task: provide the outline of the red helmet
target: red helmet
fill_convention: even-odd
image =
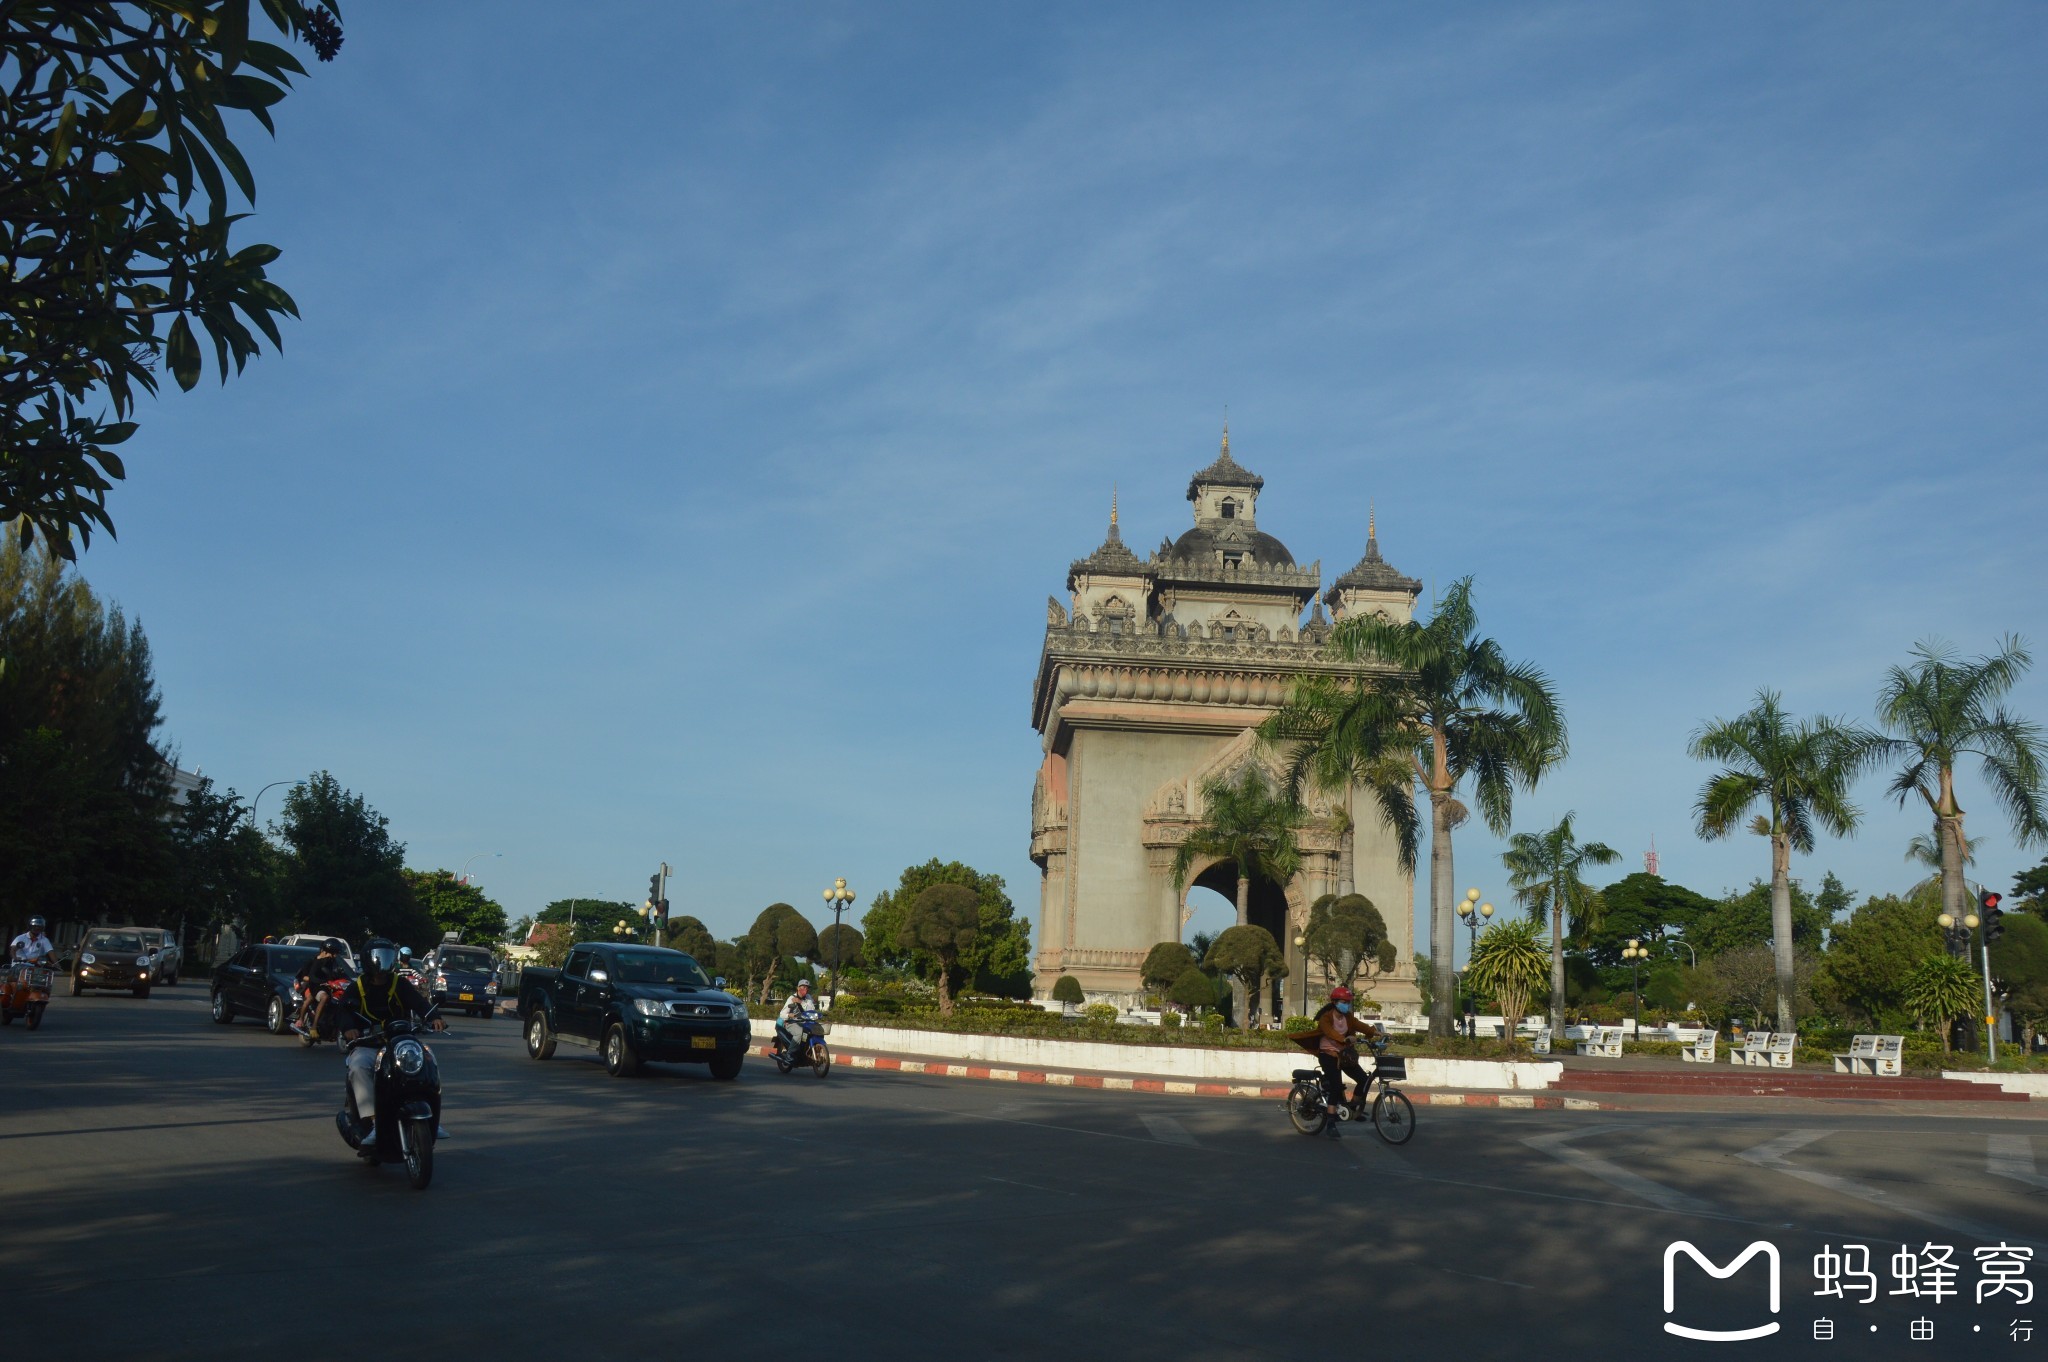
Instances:
[[[1333,1001],[1350,1002],[1354,1000],[1354,995],[1351,989],[1341,985],[1331,990],[1329,997]]]

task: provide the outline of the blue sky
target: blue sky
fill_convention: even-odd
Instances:
[[[1226,404],[1237,457],[1267,479],[1259,523],[1332,577],[1359,557],[1369,501],[1389,560],[1430,583],[1475,574],[1485,629],[1557,679],[1572,725],[1572,760],[1516,809],[1525,829],[1576,809],[1581,831],[1637,857],[1655,836],[1667,876],[1711,893],[1768,870],[1757,838],[1706,846],[1691,835],[1688,731],[1774,685],[1794,710],[1868,718],[1881,671],[1930,634],[1978,652],[2015,629],[2042,648],[2048,321],[2048,10],[2028,4],[1813,6],[615,6],[350,4],[346,49],[279,108],[280,137],[251,146],[261,192],[249,239],[271,241],[305,317],[241,379],[149,406],[87,576],[145,622],[183,762],[243,791],[324,767],[387,814],[416,866],[466,860],[515,915],[571,893],[638,899],[657,860],[677,868],[672,901],[727,934],[777,898],[810,910],[836,874],[866,896],[934,854],[999,872],[1035,918],[1027,820],[1036,745],[1027,704],[1047,595],[1102,537],[1112,484],[1139,549],[1186,526],[1185,477],[1212,457]],[[1866,784],[1864,832],[1798,864],[1868,893],[1908,883],[1902,844],[1927,821]],[[1963,788],[1989,880],[2028,865],[1971,773]],[[1494,838],[1463,835],[1458,879],[1504,897]],[[2014,703],[2048,721],[2048,657]]]

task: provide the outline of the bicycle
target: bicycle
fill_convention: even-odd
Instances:
[[[1332,1110],[1324,1092],[1322,1071],[1318,1068],[1293,1070],[1293,1085],[1284,1104],[1294,1128],[1306,1135],[1321,1135],[1332,1122],[1365,1119],[1365,1091],[1377,1080],[1380,1089],[1372,1098],[1369,1115],[1377,1135],[1389,1145],[1404,1145],[1414,1134],[1413,1103],[1392,1083],[1406,1080],[1405,1057],[1384,1055],[1375,1047],[1374,1067],[1354,1097]]]

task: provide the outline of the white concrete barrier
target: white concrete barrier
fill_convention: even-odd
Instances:
[[[1219,1049],[929,1031],[832,1023],[832,1041],[847,1048],[1017,1068],[1095,1071],[1171,1079],[1287,1083],[1293,1070],[1314,1063],[1306,1052]],[[1495,1090],[1539,1090],[1553,1085],[1564,1066],[1556,1061],[1504,1061],[1407,1057],[1408,1085],[1413,1087]],[[752,1033],[761,1040],[772,1037],[773,1022],[755,1019]]]
[[[2024,1093],[2035,1099],[2048,1100],[2048,1074],[2021,1074],[1966,1071],[1943,1071],[1942,1078],[1975,1083],[1997,1085],[2007,1092]]]

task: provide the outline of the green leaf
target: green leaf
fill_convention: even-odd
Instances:
[[[220,57],[223,70],[230,73],[242,62],[249,41],[248,26],[249,17],[247,0],[230,0],[217,9],[217,26],[213,35],[214,46]]]
[[[181,314],[174,322],[167,341],[166,358],[173,375],[181,388],[188,391],[195,387],[202,371],[202,359],[188,319]]]

